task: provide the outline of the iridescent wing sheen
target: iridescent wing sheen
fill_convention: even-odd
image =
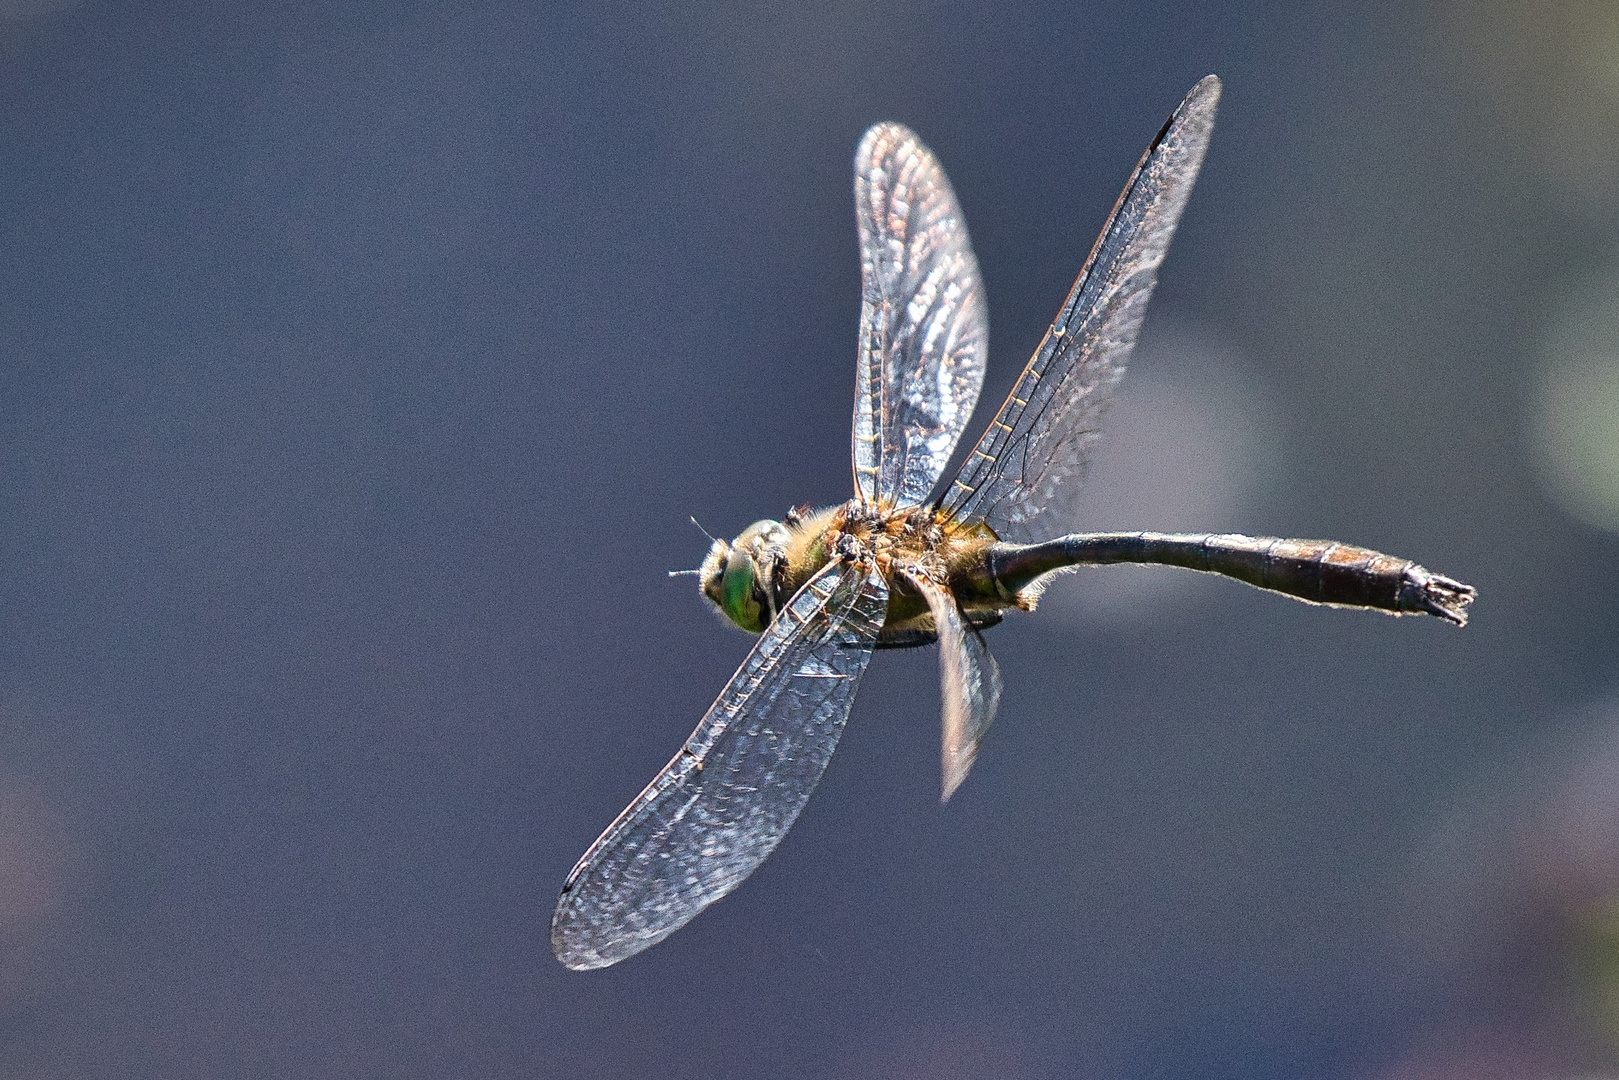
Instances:
[[[857,495],[867,503],[920,504],[927,498],[942,473],[978,400],[987,355],[988,325],[984,291],[961,210],[940,164],[912,132],[896,123],[875,124],[862,139],[855,158],[855,193],[862,266],[862,297],[852,449]]]
[[[552,922],[552,950],[565,965],[578,970],[605,967],[652,946],[738,886],[778,844],[818,783],[841,734],[883,621],[889,591],[882,577],[867,566],[832,563],[801,588],[766,631],[678,754],[585,853],[564,884]]]
[[[1060,311],[999,412],[938,502],[940,506],[961,518],[982,517],[1007,541],[1035,540],[1034,521],[1050,512],[1059,521],[1073,486],[1063,484],[1081,473],[1100,415],[1134,345],[1160,265],[1199,170],[1210,137],[1220,91],[1219,79],[1208,75],[1191,90],[1139,161]]]
[[[994,720],[1002,687],[998,666],[978,630],[966,626],[952,593],[919,574],[906,574],[907,581],[920,592],[928,604],[939,643],[942,710],[942,801],[948,801],[964,780],[976,757],[980,742]]]

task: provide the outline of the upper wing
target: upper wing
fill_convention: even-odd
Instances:
[[[552,949],[564,965],[579,970],[608,966],[656,944],[741,883],[777,845],[819,781],[840,736],[884,618],[888,589],[881,576],[867,566],[831,563],[805,585],[778,615],[677,755],[586,852],[564,884],[552,922]]]
[[[983,288],[961,211],[940,164],[913,133],[896,123],[875,124],[863,137],[855,158],[855,193],[862,265],[862,300],[852,450],[857,495],[865,502],[890,501],[897,505],[921,504],[933,489],[977,403],[987,354],[988,324]]]
[[[942,710],[942,801],[947,801],[964,780],[975,758],[981,741],[995,717],[1002,686],[998,666],[978,631],[966,626],[952,593],[919,574],[906,574],[907,581],[920,592],[928,604],[939,643]]]
[[[959,517],[982,517],[1006,540],[1025,541],[1035,539],[1031,523],[1043,512],[1063,505],[1057,494],[1064,480],[1083,469],[1085,452],[1095,436],[1097,420],[1135,342],[1163,258],[1204,157],[1222,87],[1212,74],[1199,82],[1178,107],[1138,163],[1060,311],[1002,407],[947,490],[940,495],[939,504]]]

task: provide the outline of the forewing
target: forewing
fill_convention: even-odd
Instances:
[[[840,736],[885,615],[888,589],[880,575],[861,566],[831,564],[802,588],[776,618],[677,755],[588,850],[566,880],[552,922],[552,950],[567,967],[583,970],[611,965],[662,940],[740,884],[779,843],[819,781]]]
[[[975,759],[981,741],[994,719],[1002,687],[998,666],[981,635],[965,624],[952,593],[919,574],[906,576],[924,597],[932,615],[939,645],[942,710],[942,800],[947,802],[966,777]]]
[[[988,319],[983,287],[962,214],[942,167],[914,133],[896,123],[874,125],[861,141],[855,160],[855,195],[862,265],[862,300],[852,447],[857,493],[865,502],[890,501],[897,505],[921,504],[932,491],[975,407],[982,383],[988,343]]]
[[[1099,417],[1134,345],[1162,261],[1204,157],[1220,93],[1219,79],[1209,75],[1192,89],[1139,161],[1059,313],[999,412],[940,499],[941,506],[963,518],[982,517],[1007,541],[1035,540],[1034,521],[1052,512],[1060,532],[1062,511],[1081,472]]]

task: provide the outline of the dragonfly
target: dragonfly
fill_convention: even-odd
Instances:
[[[1012,390],[952,478],[940,483],[980,394],[989,342],[984,289],[957,199],[939,162],[911,131],[893,122],[873,125],[857,147],[854,184],[863,280],[852,435],[853,497],[842,505],[756,522],[731,541],[715,539],[696,573],[702,594],[733,624],[760,638],[674,758],[592,844],[565,880],[551,924],[552,949],[564,966],[581,971],[613,965],[660,942],[741,884],[780,843],[822,777],[848,719],[863,674],[876,650],[938,644],[942,703],[942,798],[947,801],[965,778],[996,712],[1003,681],[982,634],[1012,610],[1031,611],[1054,574],[1076,566],[1121,563],[1163,564],[1219,574],[1310,603],[1433,616],[1464,626],[1475,589],[1406,560],[1344,543],[1225,534],[1075,533],[1056,536],[1109,398],[1135,343],[1159,268],[1205,155],[1222,88],[1212,74],[1194,85],[1139,159],[1067,296]]]

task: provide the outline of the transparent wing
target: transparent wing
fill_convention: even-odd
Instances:
[[[933,619],[939,645],[942,710],[942,801],[947,801],[964,780],[977,755],[980,742],[994,720],[1002,687],[998,666],[979,632],[966,626],[952,593],[919,574],[906,574],[906,578],[926,599]]]
[[[566,880],[552,922],[552,949],[565,966],[579,970],[611,965],[662,940],[740,884],[779,843],[819,781],[840,736],[885,615],[888,590],[881,576],[865,567],[833,563],[805,585],[779,614],[677,755],[588,850]]]
[[[857,494],[865,501],[912,505],[923,503],[942,473],[978,400],[987,353],[988,321],[983,288],[961,210],[940,164],[912,132],[896,123],[875,124],[862,139],[855,160],[855,195],[862,264],[862,303],[852,449]]]
[[[1065,509],[1064,482],[1080,473],[1101,412],[1135,342],[1160,265],[1205,155],[1220,92],[1219,79],[1208,75],[1191,90],[1139,161],[1059,313],[1003,406],[940,499],[940,505],[961,517],[982,517],[1007,541],[1035,540],[1033,522],[1043,514]]]

